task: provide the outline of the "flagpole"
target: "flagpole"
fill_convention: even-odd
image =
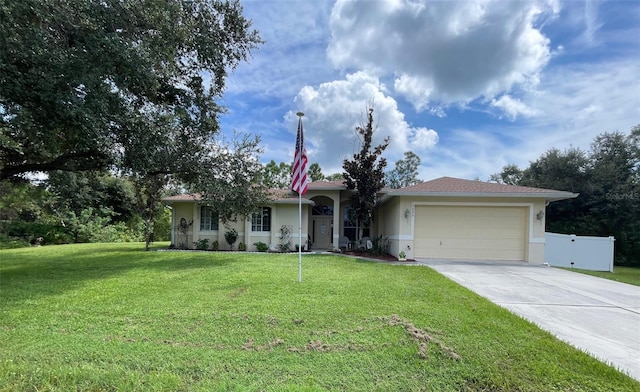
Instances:
[[[302,198],[300,192],[299,194],[299,235],[298,258],[298,283],[302,282],[302,228],[302,209],[301,200]]]
[[[301,201],[302,197],[302,192],[300,190],[298,194],[299,220],[299,238],[298,245],[299,243],[298,250],[298,282],[301,283],[302,281],[302,249],[303,245],[302,240],[302,205]],[[300,123],[304,113],[302,112],[297,112],[296,114],[299,118]]]

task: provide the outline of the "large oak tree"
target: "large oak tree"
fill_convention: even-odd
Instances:
[[[147,242],[151,237],[154,216],[159,213],[161,191],[168,181],[179,181],[218,201],[223,214],[243,193],[236,191],[239,178],[230,187],[223,179],[246,176],[244,163],[229,167],[229,157],[251,159],[259,151],[257,138],[232,145],[220,145],[218,116],[225,110],[217,102],[225,89],[225,77],[261,43],[260,37],[243,14],[239,1],[201,0],[26,0],[0,3],[0,180],[16,178],[30,172],[76,171],[109,169],[117,174],[130,177],[135,183],[137,208],[147,224]],[[257,196],[250,204],[244,199],[241,205],[248,208],[264,199]]]
[[[164,174],[188,172],[190,164],[209,155],[208,144],[219,128],[217,117],[224,110],[215,102],[224,91],[226,75],[262,41],[242,14],[242,8],[237,1],[201,0],[120,1],[114,0],[23,0],[25,1],[0,1],[0,180],[36,171],[46,172],[54,170],[72,171],[111,168],[125,173]],[[146,158],[156,153],[172,155],[167,161]]]

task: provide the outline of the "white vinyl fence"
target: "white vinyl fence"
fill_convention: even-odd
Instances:
[[[594,237],[570,235],[551,233],[545,233],[545,262],[552,266],[574,268],[598,271],[606,271],[613,272],[614,254],[614,237]]]

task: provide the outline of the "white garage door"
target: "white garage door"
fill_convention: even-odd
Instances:
[[[526,221],[526,208],[521,207],[417,206],[415,216],[414,247],[415,257],[457,259],[504,260],[524,260],[525,242],[527,232]]]

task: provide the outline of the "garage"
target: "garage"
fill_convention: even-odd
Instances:
[[[500,206],[419,206],[415,206],[414,236],[414,253],[416,257],[429,258],[458,259],[493,260],[515,260],[522,261],[527,260],[525,256],[528,232],[527,227],[528,207]]]

